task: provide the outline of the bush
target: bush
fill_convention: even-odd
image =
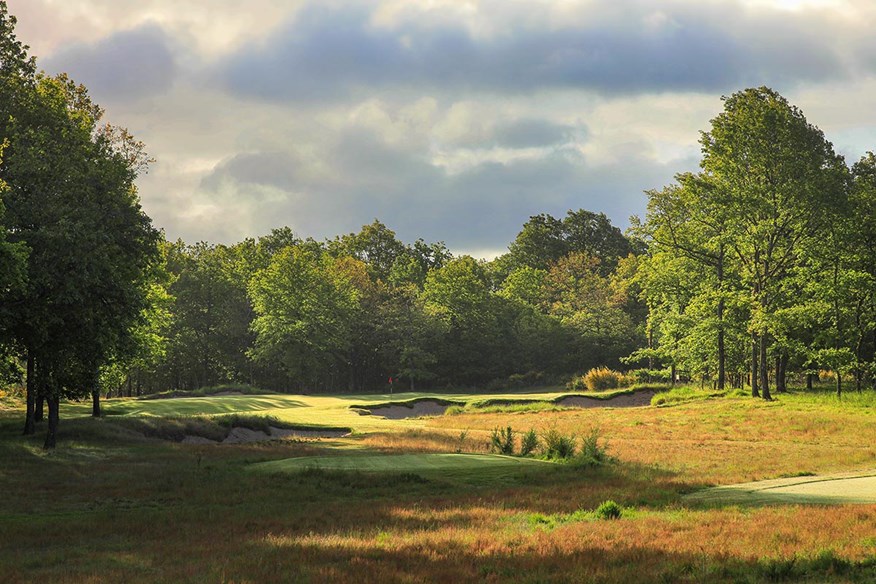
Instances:
[[[608,445],[606,441],[600,446],[599,441],[601,433],[599,428],[593,428],[587,436],[582,440],[580,452],[576,458],[576,462],[583,465],[588,466],[602,465],[612,460],[607,453],[608,449]]]
[[[539,440],[535,429],[531,429],[524,434],[521,443],[521,456],[527,456],[534,452],[539,447]]]
[[[668,383],[671,379],[671,371],[669,368],[663,369],[651,369],[643,368],[629,371],[626,373],[626,377],[630,378],[633,382],[646,384],[649,383]]]
[[[564,435],[554,428],[550,428],[542,433],[542,438],[544,445],[544,454],[548,459],[566,460],[570,458],[575,454],[576,448],[576,437],[573,435]]]
[[[491,450],[501,454],[510,455],[514,453],[514,438],[512,429],[509,425],[506,429],[495,428],[492,432],[491,437]]]
[[[587,388],[584,382],[583,376],[576,376],[566,383],[566,388],[570,391],[585,391]]]
[[[607,500],[599,505],[595,512],[596,517],[599,519],[611,520],[620,518],[622,514],[622,507],[612,500]]]
[[[583,377],[583,382],[587,389],[591,391],[598,391],[625,387],[631,384],[629,379],[621,373],[604,367],[600,367],[589,370]]]

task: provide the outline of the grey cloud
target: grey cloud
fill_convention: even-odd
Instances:
[[[40,64],[48,71],[69,73],[72,78],[84,84],[100,99],[130,100],[164,93],[171,87],[177,74],[178,68],[171,46],[171,38],[157,24],[147,24],[136,28],[120,32],[105,38],[94,44],[78,44],[63,48]]]
[[[570,126],[555,124],[545,120],[535,119],[523,119],[497,124],[493,131],[493,136],[497,145],[510,148],[544,147],[567,142],[577,135],[583,138],[586,133],[585,129],[577,129]]]
[[[652,2],[631,3],[625,15],[586,26],[551,29],[520,22],[506,34],[486,39],[474,39],[461,24],[430,24],[427,19],[404,21],[390,29],[372,24],[372,4],[314,3],[261,44],[245,46],[219,66],[215,75],[231,93],[271,100],[312,100],[345,99],[363,90],[414,88],[421,91],[489,91],[526,93],[545,88],[581,88],[610,94],[671,90],[721,91],[756,84],[790,84],[805,81],[831,79],[845,75],[829,28],[818,28],[807,13],[796,14],[744,11],[732,3],[720,6],[668,4],[669,25],[654,30],[643,24],[653,10]]]
[[[226,197],[245,207],[250,222],[238,237],[266,232],[273,227],[289,225],[302,234],[322,238],[353,230],[378,217],[409,242],[419,237],[429,240],[442,240],[455,249],[497,248],[510,242],[530,215],[543,212],[561,215],[568,209],[583,208],[605,212],[618,224],[625,227],[630,210],[644,207],[643,189],[659,186],[670,181],[674,172],[697,163],[689,161],[664,166],[644,157],[630,157],[607,167],[589,168],[578,154],[557,149],[544,157],[506,163],[486,162],[454,175],[428,162],[422,153],[389,146],[377,136],[361,129],[350,129],[326,156],[332,166],[333,176],[315,180],[283,169],[297,164],[294,155],[281,156],[274,153],[241,157],[220,166],[203,182],[200,196],[216,199]],[[275,195],[266,199],[258,191],[268,182]],[[217,231],[228,230],[227,226],[216,225]],[[239,222],[238,217],[228,217],[228,221]],[[214,190],[221,184],[227,190]]]
[[[210,190],[216,190],[225,180],[231,180],[240,183],[284,188],[295,183],[297,174],[296,169],[298,164],[294,157],[282,152],[256,152],[238,154],[218,165],[214,170],[201,181],[201,187]]]

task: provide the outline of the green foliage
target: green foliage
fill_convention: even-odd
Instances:
[[[512,429],[509,425],[507,428],[494,428],[491,433],[490,444],[490,451],[506,455],[513,455],[515,448],[515,440]]]
[[[603,502],[596,508],[595,513],[596,517],[603,520],[611,520],[620,519],[622,515],[622,507],[612,500],[607,500]]]
[[[575,455],[577,444],[577,439],[575,435],[566,435],[562,433],[555,427],[550,427],[542,432],[541,439],[543,446],[543,454],[547,459],[554,460],[566,460],[570,459]]]
[[[537,432],[532,428],[522,435],[520,452],[521,456],[528,456],[536,451],[540,444]]]
[[[584,436],[581,442],[580,449],[574,460],[575,463],[582,466],[596,466],[604,464],[612,460],[608,454],[608,444],[604,440],[600,445],[601,432],[599,428],[593,428],[589,433]]]

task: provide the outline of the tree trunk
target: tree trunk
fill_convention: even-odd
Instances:
[[[834,372],[836,380],[836,393],[837,397],[841,397],[842,393],[842,375],[839,370],[835,370]]]
[[[770,401],[772,399],[769,389],[767,353],[767,336],[765,333],[760,335],[759,342],[759,362],[761,391],[763,399]]]
[[[100,392],[98,388],[94,387],[91,392],[92,398],[92,417],[97,418],[101,417],[101,413]]]
[[[720,297],[717,308],[718,330],[717,344],[718,356],[717,389],[722,392],[725,388],[725,380],[726,358],[725,344],[724,315],[725,304],[723,296]],[[723,261],[724,253],[722,244],[718,259],[717,270],[717,274],[719,290],[722,294],[723,280]]]
[[[36,428],[35,412],[36,392],[36,386],[34,376],[34,357],[32,352],[28,351],[27,355],[26,390],[26,418],[23,435],[31,435],[35,434]]]
[[[54,449],[56,445],[56,436],[59,419],[59,398],[54,391],[51,395],[47,396],[48,406],[48,428],[44,445],[44,449],[47,450]]]
[[[776,389],[777,393],[783,393],[787,391],[786,376],[788,357],[786,353],[783,352],[776,357]]]
[[[752,333],[752,347],[751,370],[750,374],[751,396],[754,397],[761,397],[758,388],[758,338],[756,333]]]
[[[807,373],[806,378],[806,386],[807,390],[812,390],[813,388],[813,381],[814,375],[811,373]]]
[[[44,402],[45,404],[44,386],[40,385],[37,389],[36,403],[35,404],[34,419],[37,423],[43,421],[44,417]]]

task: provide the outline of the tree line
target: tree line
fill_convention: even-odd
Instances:
[[[869,152],[849,168],[818,128],[808,122],[801,111],[772,89],[764,87],[744,90],[724,98],[724,109],[701,136],[701,171],[678,175],[674,184],[649,192],[646,219],[634,222],[633,232],[647,244],[647,253],[640,257],[636,278],[642,299],[648,306],[648,348],[638,351],[631,360],[656,360],[724,387],[727,382],[740,388],[747,379],[752,395],[771,399],[771,385],[780,392],[786,388],[789,371],[805,375],[809,387],[820,370],[831,370],[839,395],[845,378],[853,379],[856,389],[874,383],[876,338],[876,156]]]
[[[789,374],[805,375],[810,384],[821,369],[833,371],[838,393],[849,378],[858,389],[876,379],[876,157],[871,152],[850,167],[799,110],[770,88],[747,89],[724,98],[724,109],[701,136],[701,171],[679,174],[673,184],[647,192],[648,212],[625,235],[602,214],[577,209],[558,219],[545,213],[528,218],[506,253],[490,261],[452,254],[443,243],[403,242],[378,219],[358,231],[322,241],[299,237],[288,227],[230,245],[166,241],[139,206],[135,182],[150,162],[143,145],[123,129],[107,124],[85,88],[64,76],[43,75],[14,34],[15,19],[0,2],[0,370],[7,383],[24,382],[26,393],[25,433],[33,433],[48,407],[47,447],[54,446],[60,399],[90,397],[99,416],[101,395],[131,395],[239,383],[283,391],[375,391],[396,384],[410,389],[453,386],[486,388],[559,382],[597,366],[636,368],[643,379],[696,379],[719,388],[750,386],[753,395],[767,398],[786,387]]]
[[[377,220],[352,233],[321,242],[297,237],[288,227],[231,245],[162,243],[163,270],[153,284],[155,297],[139,354],[104,367],[104,390],[115,395],[136,395],[171,389],[191,389],[239,382],[282,391],[345,391],[386,390],[390,383],[409,388],[548,382],[604,363],[615,364],[640,344],[644,321],[643,305],[628,295],[622,274],[629,269],[633,245],[604,215],[578,210],[559,220],[545,214],[530,218],[505,255],[490,262],[451,254],[443,243],[402,243],[393,231]]]

